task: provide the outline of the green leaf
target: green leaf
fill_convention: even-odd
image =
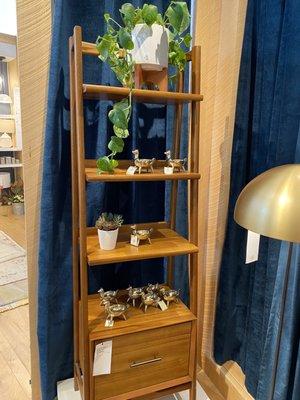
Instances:
[[[114,159],[110,159],[110,165],[113,170],[115,168],[119,165],[118,161]]]
[[[172,1],[167,10],[165,14],[168,19],[169,22],[174,29],[174,30],[180,34],[182,33],[189,27],[190,23],[190,16],[188,8],[186,3],[185,2],[177,1],[179,2]]]
[[[108,144],[108,148],[114,153],[121,153],[123,150],[124,146],[124,142],[122,138],[114,136],[112,136],[110,141]]]
[[[108,116],[111,122],[119,128],[124,129],[124,130],[128,128],[128,124],[125,112],[121,109],[119,108],[115,108],[109,112]]]
[[[107,172],[112,173],[115,167],[116,168],[118,165],[118,161],[114,159],[110,159],[109,157],[105,156],[103,157],[102,157],[97,160],[97,167],[100,172]]]
[[[115,109],[120,109],[125,113],[126,117],[127,118],[128,118],[130,111],[129,105],[129,101],[128,98],[125,98],[120,101],[115,103],[113,107]]]
[[[120,28],[118,34],[118,40],[120,44],[121,47],[127,49],[127,50],[131,50],[134,48],[134,44],[132,40],[131,35],[125,28]]]
[[[175,40],[169,43],[169,64],[176,66],[180,71],[184,70],[187,61],[186,58],[186,54],[184,50],[181,47],[178,41],[176,40]]]
[[[142,11],[142,17],[145,23],[150,26],[156,21],[158,14],[158,10],[156,6],[149,4],[144,4]]]
[[[108,13],[104,13],[104,19],[106,23],[108,22],[110,18],[110,14]]]
[[[97,168],[102,172],[111,172],[112,168],[110,161],[110,159],[106,156],[102,157],[97,160]]]
[[[129,132],[128,129],[122,130],[124,129],[118,128],[118,127],[114,125],[113,128],[115,135],[120,138],[127,138],[129,136]]]
[[[98,56],[102,61],[106,61],[110,53],[112,48],[115,44],[115,41],[112,35],[109,34],[105,34],[102,38],[100,37],[99,36],[96,42],[96,46],[99,53],[99,56]]]
[[[185,45],[185,46],[189,48],[191,43],[192,37],[189,33],[188,33],[184,36],[183,41]]]
[[[135,15],[132,22],[133,22],[133,26],[135,26],[137,24],[145,22],[143,20],[142,13],[142,9],[138,8],[135,12]]]
[[[135,16],[135,10],[134,6],[130,3],[124,3],[119,11],[122,15],[123,21],[126,23],[132,21],[134,21],[133,20]]]
[[[162,15],[159,13],[157,14],[156,23],[163,26],[164,24]]]

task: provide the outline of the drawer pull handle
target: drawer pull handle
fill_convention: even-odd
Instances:
[[[130,366],[131,368],[140,366],[152,363],[158,362],[162,360],[162,357],[156,357],[154,358],[149,360],[137,362],[133,362]]]

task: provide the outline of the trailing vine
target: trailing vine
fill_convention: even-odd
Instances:
[[[178,71],[184,70],[187,60],[186,53],[189,47],[192,39],[190,33],[185,33],[188,29],[190,25],[190,15],[186,2],[178,1],[171,1],[163,17],[159,12],[155,5],[148,4],[144,4],[142,8],[136,8],[130,3],[126,3],[121,6],[120,12],[124,26],[121,25],[107,13],[103,14],[106,25],[106,33],[102,36],[98,37],[96,43],[100,60],[108,63],[119,81],[123,86],[129,88],[129,96],[113,104],[113,108],[107,115],[113,126],[114,135],[110,139],[108,146],[110,153],[106,156],[102,157],[97,160],[97,165],[99,172],[106,172],[113,173],[114,169],[118,166],[118,162],[115,158],[116,154],[121,153],[124,148],[124,139],[129,136],[129,131],[128,127],[132,112],[132,90],[134,87],[134,73],[135,67],[131,52],[134,48],[134,44],[132,38],[132,31],[137,24],[146,23],[149,27],[156,23],[164,27],[168,30],[169,45],[169,51],[168,58],[169,64],[175,66]],[[174,81],[177,75],[175,74],[169,78]]]

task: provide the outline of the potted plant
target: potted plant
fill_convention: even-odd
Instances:
[[[119,228],[123,224],[123,219],[121,215],[109,213],[102,213],[96,222],[95,226],[98,230],[98,236],[100,248],[104,250],[113,250],[116,246]]]
[[[186,54],[190,46],[191,36],[187,31],[190,24],[190,15],[186,2],[180,1],[171,1],[163,17],[155,5],[144,4],[142,8],[136,8],[130,3],[123,4],[120,10],[123,26],[114,20],[108,13],[104,14],[107,29],[105,34],[97,38],[96,44],[100,60],[108,63],[122,85],[130,89],[128,97],[116,102],[108,115],[109,119],[113,125],[114,134],[107,145],[111,154],[97,159],[97,165],[99,172],[113,173],[118,164],[115,155],[122,152],[124,147],[124,139],[129,136],[128,126],[132,111],[132,91],[134,83],[135,64],[140,64],[141,68],[149,70],[159,70],[170,65],[175,66],[178,71],[184,70],[187,60]],[[177,75],[176,73],[170,78],[173,82]]]
[[[12,204],[12,211],[14,215],[24,215],[24,197],[23,182],[20,178],[11,186],[10,191],[8,197],[8,202]]]

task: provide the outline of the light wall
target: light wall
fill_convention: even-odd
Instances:
[[[221,367],[217,366],[213,359],[213,336],[217,286],[222,249],[224,240],[230,180],[230,166],[238,77],[244,28],[247,0],[197,0],[196,5],[195,43],[201,46],[202,59],[201,92],[204,96],[204,100],[201,105],[200,130],[201,134],[200,151],[200,170],[202,177],[200,192],[200,239],[201,243],[200,260],[200,272],[199,289],[201,294],[199,304],[200,313],[199,318],[199,362],[201,369],[199,376],[201,382],[209,392],[217,389],[225,399],[234,400],[244,400],[251,399],[244,386],[244,377],[238,365],[231,362]]]
[[[26,226],[27,258],[28,268],[29,296],[30,331],[31,347],[31,366],[32,400],[40,400],[39,363],[37,341],[37,279],[38,275],[37,266],[39,222],[40,196],[44,132],[46,112],[46,105],[50,49],[51,27],[51,2],[47,0],[17,0],[18,46],[18,55],[21,101],[23,144],[24,181],[26,204],[25,216]]]

